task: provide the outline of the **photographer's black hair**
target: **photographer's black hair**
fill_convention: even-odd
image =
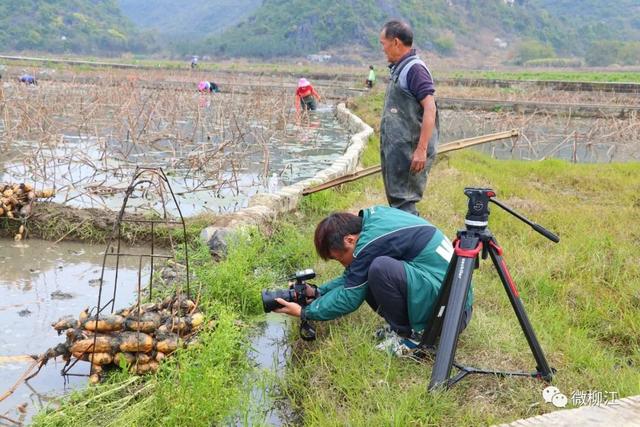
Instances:
[[[411,27],[408,23],[402,21],[396,20],[390,20],[384,24],[383,29],[385,39],[392,40],[393,38],[397,38],[406,46],[411,48],[413,41],[413,31]]]
[[[362,229],[362,217],[349,213],[333,213],[321,221],[316,228],[314,238],[314,243],[318,254],[323,260],[327,260],[331,258],[330,253],[331,249],[340,251],[344,250],[344,236],[352,234],[359,234]]]

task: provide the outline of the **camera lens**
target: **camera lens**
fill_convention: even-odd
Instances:
[[[271,291],[263,290],[261,294],[262,298],[264,312],[267,313],[282,307],[282,305],[277,302],[275,298],[281,298],[286,301],[291,302],[295,301],[295,291],[292,289],[283,289]]]

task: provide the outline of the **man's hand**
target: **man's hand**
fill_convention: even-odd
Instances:
[[[419,146],[413,153],[412,160],[410,168],[410,172],[414,174],[421,172],[425,168],[427,157],[426,150],[422,150]]]
[[[427,153],[430,141],[435,127],[436,111],[435,99],[433,95],[427,95],[420,103],[423,108],[423,116],[419,139],[416,149],[413,154],[410,168],[410,172],[414,174],[421,172],[425,168],[427,159]]]
[[[316,298],[316,290],[317,288],[308,284],[306,284],[305,293],[306,299],[306,303],[309,304]]]
[[[277,302],[284,307],[274,310],[274,312],[279,313],[287,314],[296,317],[300,317],[302,308],[299,304],[292,302],[288,302],[281,298],[276,298],[276,302]]]

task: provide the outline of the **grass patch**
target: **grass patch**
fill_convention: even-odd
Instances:
[[[640,167],[637,163],[606,165],[575,165],[553,159],[541,162],[497,161],[471,151],[442,156],[432,172],[425,198],[418,206],[421,212],[451,236],[462,226],[467,202],[462,190],[466,186],[487,186],[496,189],[499,198],[520,213],[560,234],[561,244],[553,244],[501,209],[493,207],[489,225],[505,251],[505,257],[550,365],[559,370],[553,383],[570,398],[573,392],[586,390],[615,391],[621,397],[640,393],[640,273],[637,252],[638,236],[632,223],[640,207]],[[546,384],[532,379],[505,379],[471,376],[448,392],[435,395],[426,393],[433,364],[391,358],[374,350],[373,330],[383,321],[363,306],[354,315],[320,325],[318,341],[297,352],[284,387],[308,425],[487,425],[540,414],[556,409],[542,401],[541,392]],[[490,260],[485,260],[474,276],[476,295],[474,319],[461,338],[457,359],[474,366],[513,370],[534,370],[536,365]],[[380,179],[371,177],[334,192],[319,193],[304,201],[303,213],[314,224],[327,209],[328,199],[336,196],[340,210],[346,190],[355,202],[349,209],[366,206],[371,202],[385,203]],[[382,96],[376,95],[353,103],[352,107],[374,127],[378,125],[377,110]],[[325,280],[340,272],[339,266],[320,262],[315,266]],[[303,238],[312,239],[311,232],[302,227]]]
[[[462,191],[465,186],[489,186],[497,190],[500,199],[521,213],[557,232],[562,243],[554,245],[499,208],[493,208],[489,224],[505,251],[505,257],[550,364],[559,371],[554,382],[567,395],[580,390],[616,391],[621,397],[640,393],[640,292],[640,274],[636,246],[638,234],[632,231],[631,221],[638,213],[639,165],[573,165],[559,161],[531,162],[495,161],[474,152],[462,152],[441,159],[433,171],[426,197],[418,209],[452,237],[462,224],[467,200]],[[439,395],[426,394],[432,365],[390,358],[375,351],[371,334],[381,320],[365,306],[354,315],[324,325],[319,341],[298,355],[287,383],[290,396],[300,407],[307,425],[471,425],[485,425],[540,414],[555,408],[542,402],[541,394],[544,384],[536,380],[469,377],[449,392]],[[511,307],[491,263],[488,259],[474,275],[476,301],[473,321],[460,340],[458,360],[480,367],[533,370],[535,364]]]
[[[52,203],[37,203],[34,208],[35,213],[24,223],[29,238],[38,238],[51,241],[66,240],[81,241],[94,244],[105,244],[112,236],[114,224],[118,213],[99,209],[79,209]],[[121,236],[123,241],[132,245],[150,242],[152,237],[150,224],[123,222]],[[181,226],[171,226],[155,223],[154,236],[156,244],[163,246],[170,246],[173,242],[184,242],[184,232]],[[185,219],[185,227],[188,241],[192,243],[196,242],[202,229],[212,222],[213,215],[208,214],[201,215]],[[11,238],[17,233],[22,221],[3,217],[0,221],[0,237]],[[157,215],[138,216],[138,219],[162,219]]]

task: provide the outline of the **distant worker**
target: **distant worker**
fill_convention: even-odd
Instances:
[[[367,88],[371,89],[373,86],[375,82],[376,78],[376,76],[373,65],[370,65],[369,68],[369,72],[368,77],[366,81],[366,84]]]
[[[19,77],[19,81],[26,84],[27,85],[36,85],[38,84],[36,79],[34,76],[27,74],[25,74]]]
[[[209,93],[213,92],[218,93],[219,91],[219,86],[215,83],[211,81],[201,81],[198,85],[198,91],[203,92],[209,92]]]
[[[310,110],[316,110],[317,106],[316,101],[319,102],[321,101],[321,97],[311,85],[309,81],[305,78],[301,78],[298,82],[298,86],[295,95],[295,102],[296,110],[299,111],[301,109],[305,111]]]
[[[198,63],[198,56],[193,56],[191,62],[190,67],[191,65],[191,69],[195,69],[197,67]]]

